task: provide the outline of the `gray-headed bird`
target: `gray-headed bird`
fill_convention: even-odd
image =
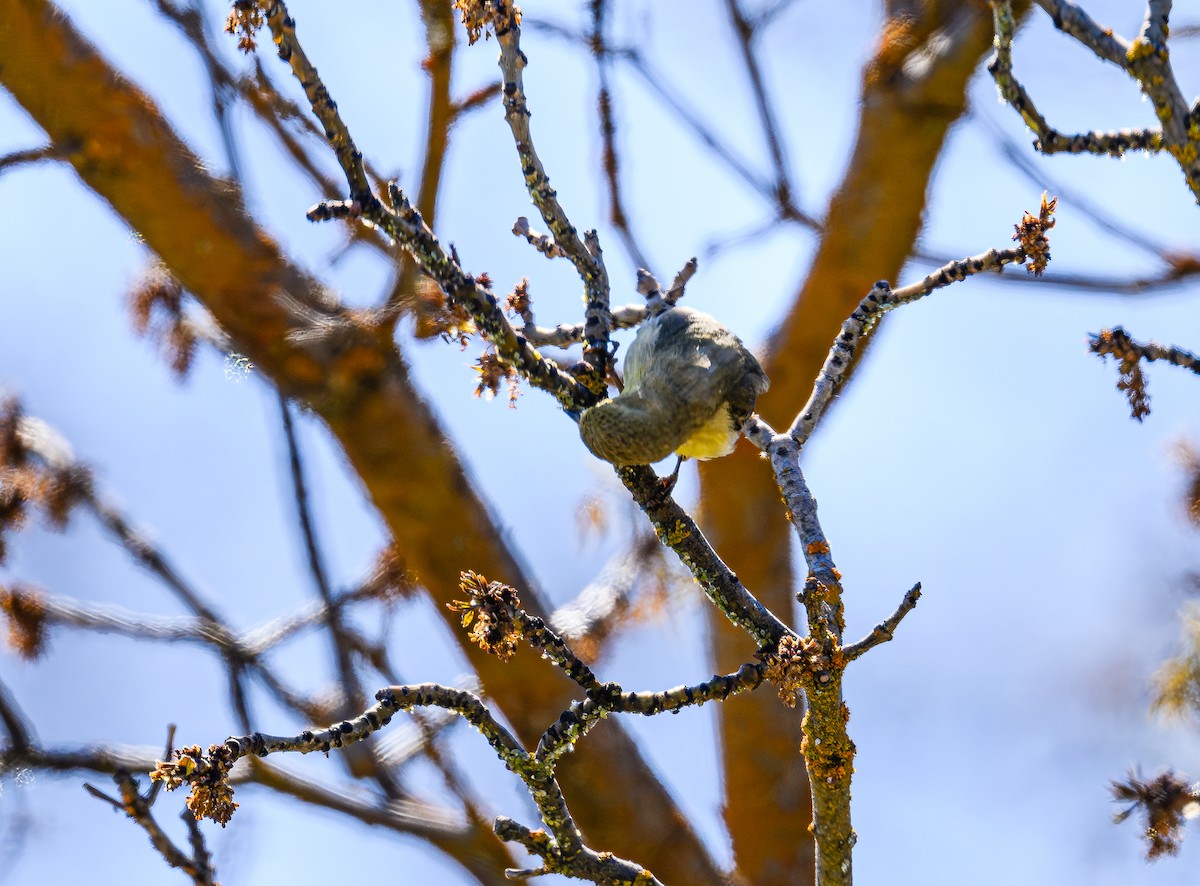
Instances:
[[[619,395],[582,412],[579,423],[581,436],[588,449],[598,457],[619,466],[653,464],[674,452],[682,458],[713,459],[732,452],[742,425],[753,412],[758,397],[770,384],[757,360],[733,333],[708,314],[686,307],[672,306],[642,324],[625,358],[624,388]]]

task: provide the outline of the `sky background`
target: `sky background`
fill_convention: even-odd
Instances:
[[[1179,612],[1194,599],[1200,536],[1182,520],[1183,472],[1171,457],[1178,440],[1200,441],[1200,386],[1184,371],[1149,367],[1153,413],[1141,426],[1130,420],[1112,367],[1086,352],[1086,333],[1122,323],[1134,336],[1200,349],[1199,283],[1131,298],[987,279],[957,285],[896,313],[805,454],[805,471],[847,588],[847,637],[864,635],[918,579],[926,594],[897,637],[851,669],[845,685],[855,743],[855,864],[860,882],[1196,884],[1200,850],[1192,834],[1179,857],[1146,866],[1135,824],[1113,827],[1107,784],[1135,765],[1200,773],[1197,727],[1149,715],[1149,677],[1180,640]],[[135,234],[65,167],[42,165],[0,175],[0,384],[60,431],[116,498],[237,625],[247,629],[305,604],[313,595],[294,521],[276,398],[261,379],[229,380],[224,355],[202,349],[188,379],[177,384],[151,343],[134,336],[124,299],[148,259]],[[416,378],[545,594],[557,604],[572,600],[627,538],[625,493],[547,396],[525,390],[516,409],[473,397],[475,348],[412,341],[401,333]],[[635,76],[616,73],[628,210],[661,280],[699,254],[687,302],[716,315],[753,346],[765,341],[804,276],[816,240],[796,227],[762,234],[712,256],[705,249],[756,229],[770,212],[663,111]],[[982,70],[971,86],[971,118],[954,130],[931,191],[922,248],[954,258],[1008,245],[1013,225],[1051,183],[1089,197],[1166,245],[1200,251],[1200,212],[1169,158],[1028,157],[1045,181],[1031,182],[1003,160],[992,127],[1027,147],[1031,139]],[[32,665],[0,652],[0,674],[49,746],[97,741],[160,746],[172,721],[182,743],[213,743],[235,730],[218,664],[201,650],[58,632],[46,657]],[[409,186],[420,161],[423,35],[411,3],[290,1],[300,37],[368,158]],[[877,34],[878,3],[821,4],[800,0],[768,32],[761,48],[805,209],[820,215],[853,143],[861,65]],[[498,102],[454,130],[437,228],[472,272],[487,270],[502,293],[528,275],[540,324],[581,317],[577,277],[508,233],[517,215],[533,215]],[[82,793],[79,777],[20,776],[0,782],[0,884],[178,882],[134,825]],[[456,866],[403,838],[359,828],[247,788],[232,826],[210,834],[222,883],[322,880],[371,857],[404,868],[413,883],[470,883]],[[617,304],[636,300],[634,268],[609,230],[593,112],[595,70],[575,48],[526,27],[526,84],[539,153],[576,226],[599,227]],[[721,5],[625,2],[613,18],[617,40],[638,41],[670,82],[749,159],[766,157]],[[213,170],[224,171],[224,154],[198,58],[148,2],[61,3],[110,59],[148,92]],[[250,211],[290,253],[351,304],[375,304],[389,281],[388,267],[365,249],[345,253],[339,225],[309,225],[302,213],[319,198],[247,114],[236,115]],[[1150,125],[1153,116],[1133,85],[1055,31],[1040,12],[1017,38],[1016,71],[1060,131]],[[21,578],[56,593],[165,616],[181,610],[85,518],[61,536],[34,524],[16,540],[0,582]],[[625,721],[721,860],[726,860],[711,711]],[[350,585],[368,569],[385,535],[322,425],[301,421],[318,525],[337,584]],[[691,598],[659,620],[627,632],[602,666],[603,677],[644,690],[707,678],[700,600]],[[1049,273],[1139,275],[1157,268],[1151,256],[1108,237],[1066,199],[1060,206]],[[430,605],[413,602],[394,619],[392,648],[410,680],[455,681],[466,669]],[[469,729],[454,735],[494,810],[532,821],[529,802]],[[0,153],[42,144],[41,131],[0,91]],[[455,92],[463,94],[495,77],[495,40],[459,54]],[[304,641],[277,659],[295,684],[327,682],[321,645]],[[1085,2],[1091,14],[1127,37],[1137,33],[1141,3]],[[618,517],[602,540],[579,530],[579,503],[599,494]],[[1172,44],[1185,95],[1200,91],[1200,39]],[[583,6],[542,1],[523,4],[528,17],[583,22]],[[262,703],[261,728],[282,733],[298,724]],[[288,767],[319,778],[325,760],[289,759]],[[264,64],[297,95],[268,49]],[[911,282],[929,269],[913,262],[898,283]],[[694,500],[693,475],[685,474],[679,497]],[[223,20],[226,3],[210,3],[211,22]],[[157,807],[169,821],[178,797]]]

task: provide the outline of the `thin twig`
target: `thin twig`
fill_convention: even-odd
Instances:
[[[1025,262],[1026,254],[1023,248],[995,250],[945,265],[915,284],[892,290],[886,281],[879,281],[845,322],[819,373],[809,400],[797,415],[787,432],[802,445],[809,439],[840,386],[855,353],[883,314],[901,305],[921,298],[935,290],[975,274],[998,269],[1007,264]]]
[[[616,122],[609,73],[612,58],[608,51],[605,25],[608,6],[607,0],[592,0],[592,31],[590,44],[598,75],[597,111],[599,116],[602,151],[602,164],[608,188],[610,220],[635,267],[652,267],[633,232],[624,203],[621,187],[620,164],[617,147]]]
[[[918,581],[904,596],[897,610],[890,616],[882,622],[874,627],[868,636],[843,648],[843,653],[848,661],[852,661],[858,658],[871,649],[894,638],[894,632],[904,617],[915,608],[921,595],[921,585]]]
[[[32,738],[29,726],[26,719],[20,710],[7,685],[0,679],[0,719],[4,724],[8,737],[9,750],[18,757],[28,751],[32,745]]]
[[[353,666],[340,608],[336,603],[317,537],[310,506],[303,462],[289,402],[283,392],[278,392],[281,420],[288,452],[289,469],[297,517],[299,522],[310,573],[319,597],[327,615],[326,623],[330,632],[334,656],[343,692],[342,706],[348,711],[354,707],[361,707],[364,692]]]
[[[577,269],[585,287],[585,338],[584,357],[599,380],[597,387],[602,387],[611,365],[609,334],[611,330],[609,283],[596,232],[589,230],[580,238],[560,202],[534,146],[529,124],[530,113],[524,88],[523,71],[529,61],[520,48],[520,15],[511,3],[502,3],[489,8],[493,29],[500,47],[499,63],[502,74],[505,117],[513,136],[528,192],[559,248],[563,250]]]
[[[14,151],[0,156],[0,172],[23,165],[36,163],[52,159],[60,159],[62,151],[53,145],[45,145],[45,146]]]
[[[757,24],[749,18],[741,6],[740,0],[726,0],[726,6],[749,82],[759,118],[763,136],[767,144],[775,174],[774,191],[780,217],[785,216],[794,203],[792,178],[788,160],[790,153],[784,148],[782,130],[775,116],[774,107],[767,94],[767,89],[754,42],[760,32]]]
[[[1140,423],[1150,412],[1150,397],[1146,390],[1146,380],[1140,365],[1140,361],[1152,362],[1160,360],[1200,374],[1200,357],[1179,347],[1163,346],[1154,342],[1140,343],[1131,338],[1122,327],[1114,327],[1089,336],[1089,349],[1103,358],[1111,355],[1118,363],[1120,374],[1117,386],[1126,396],[1130,404],[1132,417]]]
[[[1160,123],[1160,129],[1127,129],[1109,133],[1087,132],[1067,137],[1051,127],[1035,106],[1027,91],[1013,75],[1011,49],[1015,26],[1010,0],[993,0],[996,52],[988,66],[1004,99],[1018,111],[1028,127],[1038,136],[1034,147],[1045,153],[1088,153],[1121,156],[1128,150],[1167,151],[1177,162],[1192,193],[1200,203],[1200,129],[1180,87],[1171,64],[1167,40],[1167,20],[1171,4],[1162,0],[1150,0],[1140,35],[1128,42],[1093,20],[1084,10],[1068,0],[1037,0],[1058,29],[1088,48],[1100,59],[1116,65],[1132,78],[1149,100]]]
[[[635,713],[650,717],[665,712],[676,712],[687,707],[700,706],[711,701],[723,701],[730,696],[757,689],[764,679],[765,665],[747,663],[734,673],[715,676],[698,684],[654,692],[625,692],[617,683],[600,686],[583,701],[574,703],[540,739],[535,755],[538,759],[553,762],[569,751],[597,723],[612,713]]]

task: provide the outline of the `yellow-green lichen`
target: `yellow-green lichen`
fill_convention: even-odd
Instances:
[[[672,547],[681,543],[691,535],[691,532],[684,522],[677,520],[671,527],[661,527],[659,534],[666,544]]]
[[[1150,57],[1156,52],[1153,43],[1147,39],[1139,37],[1130,46],[1126,53],[1126,59],[1131,63]]]

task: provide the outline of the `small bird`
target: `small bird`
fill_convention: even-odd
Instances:
[[[620,394],[582,412],[579,423],[581,436],[588,449],[598,457],[619,466],[642,465],[657,462],[673,452],[682,458],[713,459],[732,452],[741,427],[753,412],[758,396],[768,389],[769,382],[758,361],[732,332],[708,314],[686,307],[672,306],[646,321],[639,330],[626,355],[624,386]]]

